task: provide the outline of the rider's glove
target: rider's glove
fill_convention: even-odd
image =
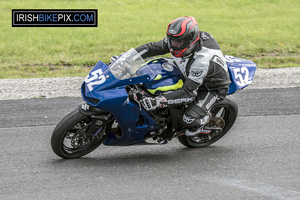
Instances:
[[[113,63],[121,56],[115,55],[110,58],[110,63]]]
[[[159,108],[163,108],[167,107],[167,100],[166,98],[162,96],[159,96],[154,98],[148,97],[146,97],[141,100],[141,103],[143,106],[147,111],[157,109],[155,108],[161,107]]]

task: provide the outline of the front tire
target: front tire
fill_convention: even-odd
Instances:
[[[213,136],[209,139],[203,140],[199,137],[198,136],[194,137],[188,137],[185,135],[180,135],[178,138],[180,142],[181,143],[186,146],[190,148],[200,148],[209,146],[217,141],[225,135],[231,128],[235,122],[238,114],[238,106],[235,100],[232,96],[227,96],[225,99],[218,103],[214,105],[214,106],[211,110],[213,117],[222,117],[225,122],[225,126],[220,134]],[[203,137],[209,137],[209,135],[205,136]],[[220,115],[221,116],[216,116],[216,115]]]
[[[93,123],[91,117],[84,115],[77,109],[76,109],[65,117],[62,121],[58,124],[53,132],[51,139],[51,146],[55,154],[61,157],[66,159],[73,158],[78,158],[83,156],[91,152],[97,148],[104,141],[106,137],[105,133],[100,130],[96,131],[95,135],[87,136],[87,132],[91,127]]]

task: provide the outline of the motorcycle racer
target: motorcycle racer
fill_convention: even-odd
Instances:
[[[174,20],[168,25],[167,30],[166,37],[158,42],[151,42],[135,48],[141,55],[144,58],[171,53],[176,64],[186,79],[182,88],[169,93],[164,94],[154,98],[150,97],[145,97],[140,101],[146,110],[153,110],[159,107],[175,106],[181,104],[189,104],[188,108],[183,115],[181,123],[187,129],[185,133],[188,136],[195,136],[201,133],[203,126],[209,122],[210,118],[209,110],[218,99],[224,99],[229,89],[230,81],[227,65],[224,57],[216,40],[208,32],[199,31],[198,24],[194,17],[188,16],[184,16]],[[115,59],[112,56],[112,61]]]

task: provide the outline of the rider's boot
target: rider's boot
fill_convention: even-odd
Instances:
[[[209,122],[211,117],[209,113],[208,115],[207,115],[201,119],[200,118],[200,123],[198,127],[190,129],[186,129],[185,135],[189,137],[194,137],[200,134],[208,134],[212,131],[208,130],[204,130],[203,127]]]

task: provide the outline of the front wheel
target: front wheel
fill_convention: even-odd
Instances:
[[[186,135],[182,135],[178,136],[179,141],[184,145],[191,148],[197,148],[206,147],[214,143],[224,136],[231,128],[235,122],[238,112],[238,108],[237,104],[235,100],[232,96],[227,96],[225,99],[218,103],[214,105],[214,106],[211,110],[212,116],[212,120],[216,121],[221,126],[223,126],[221,131],[217,132],[217,130],[209,130],[212,132],[209,134],[200,134],[199,136],[191,137],[187,137]]]
[[[91,117],[84,115],[77,109],[76,109],[65,117],[62,121],[58,124],[53,132],[51,139],[51,145],[54,152],[59,156],[66,159],[71,158],[76,158],[81,157],[91,152],[97,148],[106,138],[105,129],[107,128],[96,128]]]

